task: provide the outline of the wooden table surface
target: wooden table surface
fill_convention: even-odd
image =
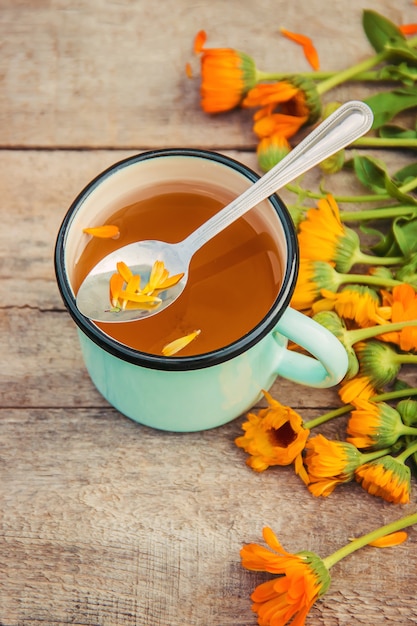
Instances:
[[[133,422],[110,407],[94,388],[84,368],[74,325],[61,302],[54,278],[53,251],[57,229],[71,201],[93,176],[123,157],[151,148],[175,146],[208,148],[226,152],[256,169],[255,144],[249,116],[238,112],[208,118],[199,108],[199,78],[186,78],[185,63],[190,60],[197,74],[197,60],[192,53],[193,38],[200,28],[207,30],[211,47],[236,47],[254,56],[260,68],[271,71],[309,71],[300,49],[280,36],[279,27],[311,35],[318,49],[323,69],[339,70],[373,53],[361,29],[362,8],[375,9],[398,24],[417,22],[417,8],[411,0],[333,0],[211,0],[203,3],[184,0],[0,0],[0,278],[1,369],[0,386],[1,547],[0,560],[0,625],[5,626],[70,624],[104,626],[250,626],[257,622],[248,596],[264,576],[242,570],[238,551],[244,543],[261,541],[262,526],[271,525],[288,551],[311,550],[325,556],[355,537],[415,510],[416,488],[410,506],[393,506],[371,496],[354,483],[339,489],[327,499],[314,499],[290,468],[277,468],[258,475],[245,466],[245,454],[234,445],[245,416],[216,430],[187,434],[159,432]],[[367,547],[335,566],[329,592],[314,607],[306,623],[329,625],[417,624],[417,529],[411,529],[407,543],[385,551]],[[271,390],[274,397],[298,410],[306,421],[340,404],[336,390],[310,390],[279,379]],[[367,89],[351,83],[337,90],[341,100],[363,96]],[[394,166],[415,158],[409,153],[393,152],[381,155]],[[342,419],[321,432],[343,435],[345,423]],[[415,382],[415,371],[408,370],[407,377]]]

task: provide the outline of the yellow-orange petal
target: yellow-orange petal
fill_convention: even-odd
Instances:
[[[133,274],[129,267],[122,261],[121,261],[117,263],[117,270],[118,272],[122,277],[127,284],[131,278],[132,278]]]
[[[171,276],[168,276],[158,284],[157,289],[158,290],[166,289],[173,286],[179,282],[183,277],[185,273],[182,273]]]
[[[119,295],[123,288],[125,282],[123,278],[119,273],[116,273],[111,276],[110,281],[110,296],[111,306],[115,307],[119,306]]]
[[[399,26],[399,29],[403,35],[412,35],[417,33],[417,25],[416,23],[412,23],[410,24],[406,24]]]
[[[119,236],[120,232],[118,227],[114,225],[104,225],[99,227],[83,228],[83,232],[91,236],[99,238],[115,238]]]
[[[120,299],[127,300],[130,302],[140,303],[147,304],[159,304],[162,302],[161,299],[155,296],[139,293],[128,292],[127,290],[121,290],[119,295]]]
[[[202,51],[207,38],[206,32],[204,30],[200,30],[197,34],[194,40],[194,53],[197,54],[201,53]]]
[[[185,66],[185,72],[187,77],[191,79],[192,77],[193,79],[193,73],[191,65],[188,61]]]
[[[394,546],[399,545],[407,540],[408,536],[407,532],[403,531],[398,531],[387,535],[369,543],[368,545],[381,548],[390,547]]]
[[[146,287],[144,288],[144,292],[151,292],[157,288],[159,283],[166,278],[166,271],[165,266],[163,261],[156,260],[153,264],[148,283]]]
[[[134,294],[139,291],[141,277],[139,276],[141,275],[132,275],[127,284],[124,293],[130,294]],[[122,304],[122,308],[125,309],[130,298],[131,297],[128,297],[124,299]]]
[[[201,330],[196,330],[191,333],[183,337],[181,337],[165,345],[162,349],[162,354],[165,356],[171,356],[175,354],[184,348],[188,345],[200,334]]]
[[[289,39],[297,43],[303,47],[304,54],[307,60],[310,64],[313,69],[317,71],[320,67],[319,59],[317,51],[311,39],[304,35],[298,33],[294,33],[283,28],[281,28],[281,33]]]

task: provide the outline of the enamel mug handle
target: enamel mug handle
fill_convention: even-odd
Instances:
[[[315,358],[285,349],[283,356],[278,365],[276,373],[285,378],[304,385],[320,388],[332,387],[342,380],[348,369],[348,358],[346,350],[340,341],[328,330],[307,316],[289,307],[284,313],[274,330],[304,348],[315,357]]]

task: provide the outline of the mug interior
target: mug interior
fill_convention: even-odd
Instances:
[[[292,221],[282,201],[275,195],[259,204],[247,214],[249,220],[252,211],[260,215],[267,231],[272,234],[280,251],[283,273],[281,285],[274,302],[267,314],[249,333],[230,344],[212,352],[190,356],[177,356],[165,357],[137,351],[115,340],[99,328],[95,323],[81,315],[76,306],[74,283],[74,269],[89,239],[82,231],[93,224],[102,224],[117,211],[141,198],[152,197],[158,187],[175,190],[189,190],[219,199],[226,204],[257,180],[259,176],[241,163],[216,153],[199,150],[167,150],[146,152],[117,163],[95,178],[76,198],[65,217],[58,234],[56,246],[55,265],[58,284],[65,304],[79,328],[91,339],[107,351],[129,362],[157,369],[176,370],[198,369],[219,363],[238,355],[262,339],[276,324],[288,304],[295,286],[298,264],[298,252],[296,236]]]

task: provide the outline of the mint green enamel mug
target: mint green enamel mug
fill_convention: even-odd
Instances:
[[[322,388],[336,385],[347,372],[347,354],[341,343],[327,330],[306,316],[292,309],[289,305],[296,282],[299,262],[296,233],[289,213],[278,196],[274,195],[254,208],[265,222],[282,254],[283,278],[275,299],[269,311],[250,332],[232,343],[212,352],[181,357],[177,355],[168,357],[137,351],[109,336],[77,310],[74,287],[74,269],[86,243],[83,228],[102,223],[118,210],[140,198],[141,194],[169,183],[190,190],[204,190],[222,200],[232,194],[237,196],[258,179],[258,175],[237,161],[210,151],[182,149],[168,149],[142,153],[117,163],[96,177],[77,197],[66,214],[58,233],[55,252],[55,266],[57,281],[63,300],[77,326],[84,362],[94,384],[107,401],[121,413],[140,423],[157,429],[180,432],[198,431],[220,426],[248,411],[279,376],[303,385]],[[287,350],[288,339],[302,346],[311,356]]]

